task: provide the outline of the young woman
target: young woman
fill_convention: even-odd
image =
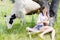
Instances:
[[[49,17],[47,11],[48,11],[46,7],[42,7],[41,10],[42,10],[38,17],[37,22],[35,27],[31,28],[27,27],[26,30],[30,32],[39,33],[37,32],[42,32],[42,33],[38,35],[42,38],[43,38],[44,34],[51,32],[51,34],[52,40],[54,40],[55,32],[55,30],[51,27],[47,26],[49,25]]]

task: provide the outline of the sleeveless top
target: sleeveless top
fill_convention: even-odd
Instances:
[[[46,20],[46,17],[41,13],[40,13],[37,20],[37,23],[42,21]],[[38,23],[41,25],[43,25],[43,23]]]
[[[41,13],[40,13],[37,20],[37,23],[42,21],[46,20],[46,17]],[[34,27],[38,30],[40,30],[40,29],[43,25],[43,23],[40,23],[38,24]]]

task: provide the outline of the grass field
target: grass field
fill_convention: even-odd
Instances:
[[[10,12],[13,4],[10,2],[8,1],[7,3],[6,1],[2,2],[0,0],[0,40],[30,40],[28,35],[26,31],[26,27],[28,26],[32,27],[30,26],[34,26],[36,21],[37,15],[27,16],[25,16],[26,22],[27,23],[23,25],[19,25],[22,23],[20,23],[20,19],[16,18],[18,19],[15,19],[14,24],[12,28],[13,29],[8,30],[6,25],[4,15],[6,15],[4,14],[9,15]],[[57,21],[54,26],[54,28],[56,31],[55,39],[58,40],[60,40],[60,5],[57,13]],[[37,35],[32,35],[32,39],[35,40],[43,40]],[[51,40],[50,35],[49,34],[45,35],[45,38],[43,39],[47,40]],[[33,19],[32,20],[32,18],[33,18]]]

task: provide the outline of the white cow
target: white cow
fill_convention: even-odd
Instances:
[[[40,8],[40,5],[37,3],[31,0],[16,0],[16,2],[15,3],[9,16],[6,17],[6,21],[8,29],[11,29],[12,27],[13,22],[15,18],[20,18],[23,23],[24,19],[24,15],[25,15],[31,12],[32,11],[34,11]]]

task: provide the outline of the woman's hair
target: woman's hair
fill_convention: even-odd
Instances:
[[[45,9],[44,5],[43,7],[40,8],[40,12],[43,13],[43,9]]]
[[[41,11],[42,15],[44,15],[43,12],[43,10],[47,7],[44,6],[40,8],[40,13]],[[48,12],[46,12],[47,17],[48,16]],[[46,10],[47,10],[47,9],[46,8]]]
[[[43,16],[43,9],[45,9],[45,7],[44,6],[40,8],[40,14],[41,12]]]

